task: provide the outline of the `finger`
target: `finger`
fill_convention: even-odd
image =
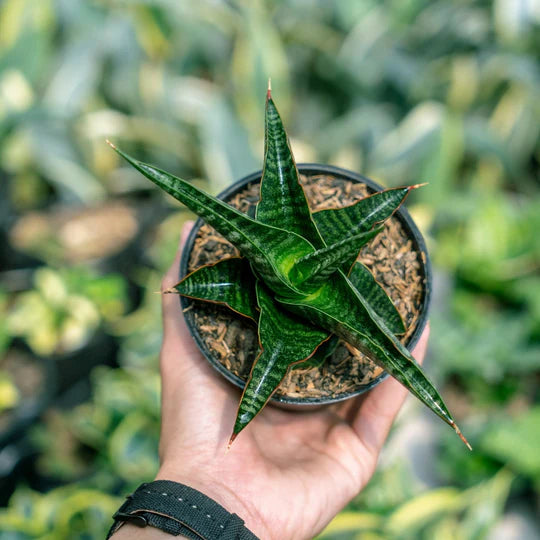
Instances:
[[[188,236],[193,226],[193,221],[187,221],[184,225],[182,230],[178,248],[174,260],[163,278],[161,286],[162,296],[162,311],[165,339],[168,334],[178,331],[178,322],[180,319],[183,323],[183,316],[181,316],[181,309],[178,294],[170,293],[163,293],[170,289],[179,282],[179,268],[182,251]]]
[[[162,295],[163,327],[164,331],[160,357],[160,365],[162,380],[162,397],[178,390],[186,380],[195,380],[196,378],[214,375],[207,362],[202,361],[200,352],[188,328],[181,307],[179,294],[171,293]],[[178,274],[181,254],[188,236],[192,230],[193,222],[189,221],[184,224],[177,252],[173,262],[162,281],[162,291],[172,288],[179,280]]]
[[[162,291],[169,289],[179,282],[179,268],[182,252],[190,232],[193,227],[194,222],[190,220],[185,222],[182,228],[181,234],[177,251],[176,251],[174,260],[169,268],[163,278],[161,287]]]
[[[389,377],[388,379],[369,392],[361,404],[353,422],[353,428],[361,440],[374,455],[378,455],[387,437],[394,420],[400,409],[408,393],[406,388],[393,378]],[[423,362],[427,347],[430,329],[428,324],[414,350],[413,355],[419,364]]]
[[[162,310],[164,334],[160,358],[161,371],[164,382],[172,375],[177,376],[178,372],[179,359],[190,361],[190,359],[198,357],[198,349],[188,330],[181,307],[179,294],[174,293],[164,293],[162,297]],[[189,221],[184,224],[182,231],[178,249],[173,262],[162,281],[162,291],[172,288],[179,280],[178,274],[181,255],[184,245],[193,226],[193,222]]]

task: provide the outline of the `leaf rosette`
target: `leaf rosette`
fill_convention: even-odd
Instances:
[[[390,189],[376,193],[348,206],[333,210],[310,211],[284,127],[269,90],[265,114],[265,141],[264,164],[260,187],[260,196],[253,219],[224,202],[209,195],[185,181],[155,167],[138,161],[112,145],[114,149],[147,178],[188,207],[238,249],[242,256],[228,258],[200,268],[184,277],[173,289],[178,293],[194,299],[221,304],[256,322],[260,350],[243,391],[234,425],[231,442],[261,411],[291,368],[312,358],[322,346],[337,336],[359,350],[401,383],[414,395],[454,429],[467,444],[437,390],[398,337],[406,330],[400,315],[389,297],[367,268],[356,261],[360,250],[381,232],[384,224],[400,206],[414,186]]]

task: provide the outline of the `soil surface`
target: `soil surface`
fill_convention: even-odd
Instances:
[[[405,344],[415,330],[423,300],[424,290],[424,280],[420,258],[422,254],[412,250],[413,242],[407,236],[398,218],[392,217],[386,223],[383,231],[361,250],[358,260],[368,267],[393,301],[408,328],[402,340]],[[291,398],[326,398],[354,392],[369,384],[384,371],[360,352],[341,340],[336,350],[320,367],[291,370],[282,382],[275,395]],[[246,380],[258,351],[257,328],[251,320],[238,315],[224,307],[191,299],[187,310],[195,310],[194,316],[202,339],[223,365],[242,379]],[[348,206],[374,192],[364,184],[359,184],[325,175],[307,176],[300,175],[300,179],[305,191],[312,211]],[[205,224],[199,229],[189,261],[189,271],[231,256],[238,256],[239,252],[210,226]],[[253,217],[259,196],[259,183],[249,185],[227,202],[241,211]]]

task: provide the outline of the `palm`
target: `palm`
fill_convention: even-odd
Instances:
[[[172,295],[163,295],[165,334],[161,357],[162,381],[162,431],[160,443],[162,466],[158,477],[181,481],[203,491],[246,520],[246,524],[263,538],[312,538],[367,482],[372,475],[381,446],[406,394],[405,390],[394,380],[387,380],[363,398],[311,412],[294,413],[267,406],[252,424],[238,436],[230,451],[226,451],[238,404],[239,394],[227,383],[218,377],[200,354],[186,328],[177,298]],[[167,289],[175,279],[178,257],[162,284]],[[428,335],[424,335],[417,350],[419,361],[423,356]]]
[[[328,408],[312,413],[297,414],[269,407],[264,409],[255,422],[239,436],[228,453],[226,449],[237,406],[238,394],[220,382],[201,357],[196,357],[188,386],[182,389],[184,406],[176,410],[177,440],[171,440],[170,434],[162,433],[164,462],[168,448],[182,448],[183,462],[196,462],[195,468],[188,475],[199,474],[204,468],[206,478],[214,483],[219,479],[219,489],[228,489],[261,522],[281,532],[279,538],[308,538],[323,527],[364,484],[371,474],[375,459],[348,423],[338,415],[338,410]],[[190,403],[198,403],[197,410],[189,412]],[[320,486],[327,486],[326,492],[316,493]],[[186,414],[195,415],[189,419]]]
[[[313,413],[297,414],[267,409],[237,443],[238,447],[231,450],[232,457],[231,470],[236,478],[230,478],[231,484],[237,486],[238,493],[252,492],[257,495],[251,501],[262,522],[272,526],[272,530],[280,531],[280,538],[310,538],[324,527],[337,512],[359,491],[371,474],[375,461],[349,425],[333,412],[323,411]],[[259,471],[256,476],[244,475],[246,459],[250,464],[250,470]]]

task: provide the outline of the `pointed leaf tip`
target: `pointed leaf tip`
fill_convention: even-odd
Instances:
[[[155,291],[159,294],[169,294],[178,293],[174,287],[172,287],[162,291]]]
[[[115,150],[117,150],[117,147],[108,139],[106,139],[106,143],[112,148]]]
[[[429,182],[426,182],[422,183],[416,184],[408,187],[409,191],[415,189],[417,189],[421,187],[425,186],[429,184]]]
[[[452,428],[456,431],[457,434],[470,451],[472,451],[472,447],[459,428],[454,422],[451,423]]]
[[[267,98],[270,99],[271,97],[271,89],[272,91],[271,84],[271,78],[269,78],[268,81],[267,94]]]
[[[230,438],[227,447],[227,453],[231,448],[231,446],[234,441],[236,438],[238,434],[239,433],[233,433]]]

